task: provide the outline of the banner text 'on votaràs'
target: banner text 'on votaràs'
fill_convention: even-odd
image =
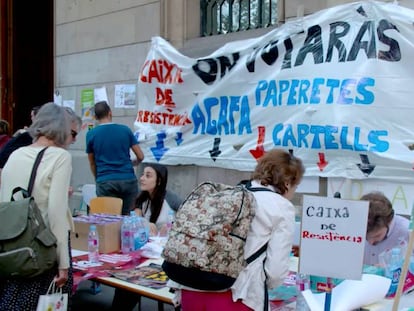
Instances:
[[[379,177],[390,176],[390,170],[398,178],[412,178],[414,157],[408,146],[414,145],[414,133],[409,116],[413,109],[410,100],[414,95],[414,77],[411,57],[414,46],[412,11],[394,5],[374,2],[348,4],[331,8],[283,25],[258,38],[228,43],[208,56],[195,59],[182,55],[163,39],[153,37],[153,45],[141,70],[138,82],[138,110],[135,128],[144,138],[140,142],[150,160],[155,149],[164,148],[157,158],[167,164],[193,164],[251,171],[259,154],[270,148],[279,147],[291,149],[305,161],[307,176],[361,178],[370,174]],[[362,156],[374,163],[368,170],[358,165]],[[318,165],[320,157],[324,159],[324,165]],[[210,156],[213,149],[215,157]]]

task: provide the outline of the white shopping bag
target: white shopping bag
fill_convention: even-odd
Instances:
[[[57,288],[55,283],[53,280],[50,285],[46,294],[44,295],[40,295],[39,298],[37,307],[36,311],[66,311],[68,304],[68,294],[62,292],[62,288]]]

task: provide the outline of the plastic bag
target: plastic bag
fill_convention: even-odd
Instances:
[[[50,285],[46,294],[44,295],[40,295],[39,298],[37,307],[36,311],[66,311],[68,304],[68,294],[62,292],[62,289],[56,287],[56,284],[53,280]]]

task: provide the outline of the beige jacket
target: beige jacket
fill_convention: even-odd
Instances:
[[[56,237],[58,242],[57,247],[58,263],[60,269],[67,269],[69,265],[68,232],[73,229],[73,222],[71,213],[68,204],[68,193],[72,169],[72,161],[71,156],[68,151],[62,148],[54,147],[49,147],[44,154],[41,162],[38,168],[32,196],[33,196],[41,212],[47,226],[49,226]],[[12,190],[17,187],[27,188],[32,168],[36,157],[43,147],[36,147],[29,146],[22,147],[13,152],[9,158],[1,173],[0,202],[5,201],[10,201]]]

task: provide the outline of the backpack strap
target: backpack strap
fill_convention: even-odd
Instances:
[[[244,180],[239,183],[243,185],[248,189],[248,190],[253,192],[260,191],[268,191],[276,193],[280,193],[277,191],[275,192],[268,188],[264,187],[252,187],[251,182],[251,180]],[[267,278],[267,275],[265,269],[265,265],[266,257],[263,262],[263,270],[265,274],[264,291],[264,311],[268,311],[268,306],[269,302],[268,291],[266,282]],[[264,245],[253,254],[246,259],[246,263],[249,264],[255,260],[262,254],[266,251],[268,246],[268,242],[267,241]]]
[[[34,183],[36,177],[37,169],[39,165],[44,153],[48,147],[46,147],[40,151],[37,156],[34,163],[29,181],[28,188],[26,189],[21,188],[23,187],[17,187],[12,190],[11,201],[15,201],[14,195],[20,191],[23,198],[27,198],[31,196],[31,193],[33,189]]]
[[[247,264],[249,264],[255,260],[262,254],[266,251],[268,244],[267,242],[266,244],[265,244],[258,250],[253,254],[246,259]]]
[[[251,182],[251,180],[243,180],[238,184],[244,186],[250,191],[254,192],[258,191],[262,191],[275,192],[270,189],[265,187],[252,187]],[[247,264],[249,264],[259,257],[260,255],[266,251],[268,244],[268,242],[267,241],[264,245],[253,254],[246,259]]]
[[[27,192],[30,197],[33,189],[34,183],[36,177],[37,171],[37,169],[44,154],[48,146],[44,148],[38,153],[33,166],[29,182]]]
[[[263,264],[263,271],[265,275],[264,288],[264,311],[268,311],[268,307],[269,301],[268,294],[267,283],[266,285],[267,276],[265,268],[266,257],[263,261],[262,266]],[[253,254],[246,259],[247,264],[249,264],[255,260],[263,253],[266,251],[268,244],[268,242],[265,244],[258,250]]]
[[[268,188],[264,187],[252,187],[251,180],[243,180],[238,184],[245,186],[248,190],[253,192],[260,191],[268,191],[280,194],[278,191],[274,191]]]
[[[265,267],[266,257],[263,262],[263,271],[265,275],[264,290],[264,311],[268,311],[269,309],[269,298],[267,284],[266,285],[268,277],[266,272]]]
[[[269,304],[268,291],[266,282],[268,277],[266,273],[265,267],[266,257],[263,261],[262,266],[263,264],[263,271],[265,275],[265,280],[263,285],[264,287],[264,311],[268,311],[269,310],[268,305]],[[265,244],[258,250],[253,254],[246,259],[246,263],[249,264],[255,260],[263,253],[266,251],[268,244],[268,242]]]

